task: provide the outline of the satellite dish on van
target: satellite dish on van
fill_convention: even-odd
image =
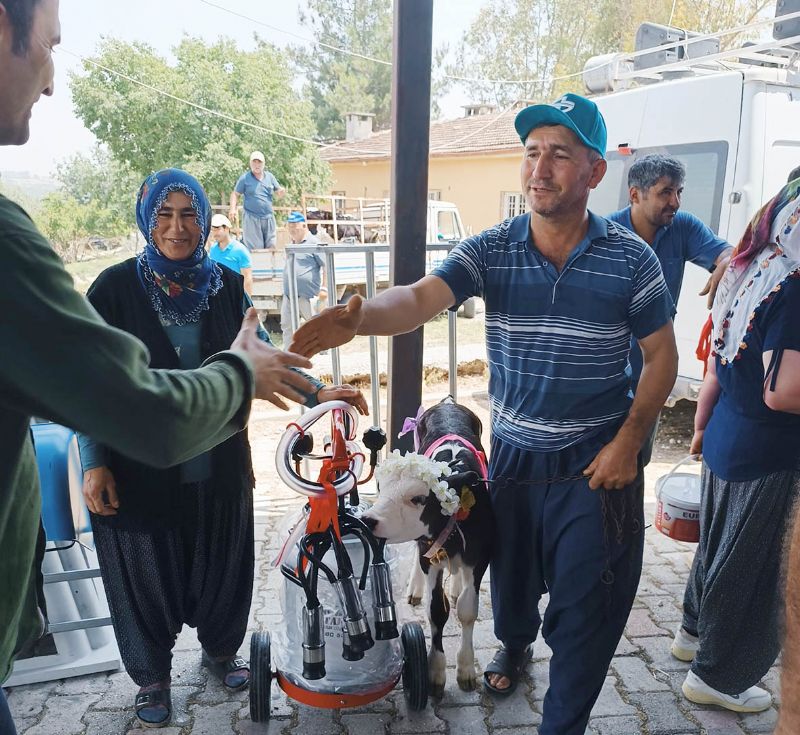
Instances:
[[[595,93],[611,92],[626,89],[630,86],[630,79],[619,80],[619,75],[633,71],[633,62],[623,53],[610,53],[591,57],[585,63],[582,74],[584,84],[588,92]]]

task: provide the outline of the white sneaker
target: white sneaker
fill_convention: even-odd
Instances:
[[[699,638],[688,633],[683,627],[679,627],[671,645],[671,652],[674,657],[685,662],[691,662],[694,658],[699,647]]]
[[[740,694],[734,695],[727,695],[709,686],[690,670],[682,686],[683,695],[690,701],[699,704],[709,704],[716,705],[735,712],[760,712],[769,708],[772,703],[772,697],[770,693],[756,686],[752,686]]]

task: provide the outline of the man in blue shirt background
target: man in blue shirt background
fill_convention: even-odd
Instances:
[[[273,200],[285,196],[285,190],[279,183],[273,174],[265,169],[265,155],[259,151],[254,151],[250,158],[250,169],[239,178],[231,195],[229,217],[233,222],[237,217],[238,194],[243,195],[243,237],[245,245],[250,249],[270,249],[275,247],[276,239],[276,224],[273,208]]]
[[[636,161],[629,170],[628,178],[630,206],[608,215],[608,219],[620,224],[640,237],[652,248],[659,260],[668,289],[677,307],[686,263],[691,262],[713,273],[702,294],[709,293],[709,308],[717,284],[727,268],[732,249],[729,243],[718,237],[696,216],[680,210],[686,172],[684,165],[678,159],[658,154],[650,154]],[[632,388],[635,393],[642,370],[642,355],[635,338],[631,343],[630,357]],[[649,463],[658,426],[657,421],[649,438],[641,450],[644,465]]]
[[[209,257],[213,260],[226,266],[235,272],[241,274],[244,280],[244,288],[247,294],[252,296],[253,283],[252,262],[249,250],[240,242],[231,236],[230,231],[231,225],[230,221],[225,215],[215,214],[211,221],[211,236],[212,244],[209,250]]]

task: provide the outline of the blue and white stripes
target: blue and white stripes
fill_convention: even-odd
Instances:
[[[662,327],[672,317],[673,307],[656,256],[643,242],[622,227],[590,214],[588,236],[575,248],[560,273],[530,242],[528,214],[512,219],[460,243],[435,273],[451,287],[458,303],[475,294],[486,300],[486,337],[490,368],[490,394],[493,434],[515,446],[536,451],[556,451],[576,443],[625,415],[631,403],[628,358],[631,334],[640,339]]]

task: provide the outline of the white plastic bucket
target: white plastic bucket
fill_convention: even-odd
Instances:
[[[701,498],[701,477],[694,473],[677,472],[678,468],[685,464],[696,461],[696,456],[690,455],[676,464],[668,474],[658,479],[656,483],[657,506],[655,520],[656,528],[665,535],[676,540],[695,543],[699,541],[700,533],[699,517]]]

